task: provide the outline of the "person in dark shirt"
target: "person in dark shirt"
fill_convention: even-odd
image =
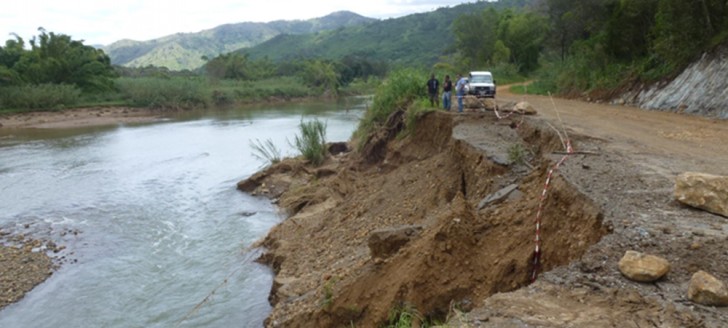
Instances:
[[[430,80],[428,80],[427,84],[428,92],[431,104],[434,107],[436,103],[438,108],[440,104],[439,102],[438,91],[439,93],[440,82],[436,79],[434,74],[431,74]]]
[[[453,85],[449,75],[446,75],[445,78],[443,85],[443,108],[447,111],[449,111],[451,107],[451,94]]]

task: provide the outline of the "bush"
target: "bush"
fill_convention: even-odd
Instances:
[[[326,153],[326,143],[325,139],[326,131],[326,124],[317,119],[307,122],[301,121],[300,126],[301,136],[296,135],[294,145],[306,159],[310,161],[316,166],[320,165],[324,160]]]
[[[81,91],[77,86],[62,84],[39,84],[37,85],[9,86],[0,88],[0,108],[17,109],[60,109],[77,104],[81,95]]]
[[[207,82],[203,79],[181,78],[148,78],[121,78],[117,80],[117,86],[125,99],[133,106],[157,108],[172,109],[187,109],[203,107],[207,107],[211,102],[212,93],[206,93],[206,89]]]
[[[374,128],[384,123],[391,114],[398,109],[405,109],[417,99],[426,97],[426,88],[425,86],[427,79],[426,75],[412,69],[403,69],[392,72],[388,79],[378,87],[371,107],[367,110],[358,127],[354,135],[364,139]]]

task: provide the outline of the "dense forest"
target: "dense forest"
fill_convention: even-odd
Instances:
[[[302,35],[283,34],[255,47],[202,59],[206,64],[198,70],[172,71],[163,67],[113,67],[106,53],[67,36],[42,30],[27,43],[19,35],[0,45],[0,108],[11,109],[57,108],[102,103],[168,108],[206,107],[273,98],[292,98],[367,92],[393,69],[417,68],[425,79],[428,72],[451,73],[480,69],[492,70],[500,83],[529,79],[538,81],[529,90],[575,96],[609,97],[626,86],[670,78],[703,53],[724,44],[728,35],[728,3],[724,0],[502,0],[495,2],[480,1],[413,15]]]

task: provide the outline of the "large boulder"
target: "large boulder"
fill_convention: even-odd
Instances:
[[[478,98],[472,95],[464,96],[463,102],[464,108],[469,109],[472,111],[493,111],[496,107],[496,103],[494,99],[490,98]]]
[[[688,299],[699,304],[711,306],[728,306],[728,290],[723,282],[711,275],[703,271],[698,271],[691,277],[688,293]]]
[[[678,176],[676,180],[674,195],[679,202],[717,214],[728,217],[728,176],[720,176],[702,173],[692,172],[686,172]]]
[[[420,226],[414,226],[408,225],[399,227],[376,230],[371,232],[369,237],[368,244],[372,258],[378,258],[382,259],[387,258],[394,254],[403,246],[418,235],[423,228]]]
[[[653,282],[658,280],[670,271],[670,265],[668,261],[662,258],[653,255],[649,255],[633,251],[627,251],[623,257],[619,262],[619,271],[630,280],[641,282]]]

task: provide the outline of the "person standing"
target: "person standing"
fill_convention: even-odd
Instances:
[[[451,93],[453,85],[449,75],[446,75],[445,78],[443,85],[443,108],[447,111],[449,111],[451,107]]]
[[[467,80],[460,74],[458,74],[458,80],[456,83],[456,90],[458,101],[458,112],[463,112],[463,99],[465,95],[465,85],[467,84]]]
[[[431,74],[430,80],[428,80],[427,85],[431,106],[435,107],[436,103],[438,108],[439,106],[439,99],[438,94],[440,83],[437,79],[436,79],[434,74]]]

